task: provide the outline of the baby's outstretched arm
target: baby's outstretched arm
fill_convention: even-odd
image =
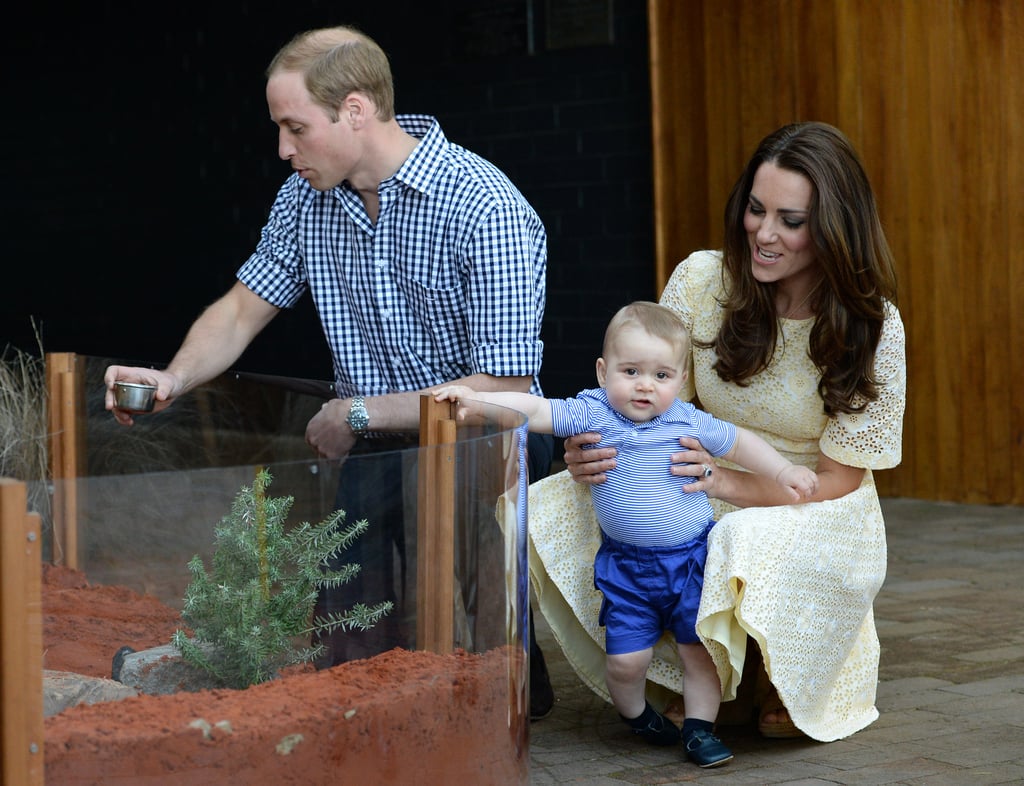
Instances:
[[[809,499],[818,490],[818,478],[815,472],[806,467],[794,464],[781,455],[767,442],[752,432],[737,426],[737,435],[735,444],[725,457],[749,470],[775,479],[777,483],[789,489],[790,495],[797,501]]]
[[[527,417],[529,431],[540,433],[552,433],[551,405],[547,399],[526,393],[512,392],[480,392],[463,385],[446,385],[431,392],[437,402],[447,400],[456,403],[456,416],[461,420],[470,415],[476,415],[482,412],[479,402],[494,404],[521,412]]]

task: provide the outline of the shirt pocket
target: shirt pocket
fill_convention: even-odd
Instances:
[[[406,349],[416,357],[426,367],[430,367],[441,382],[466,375],[472,369],[470,317],[465,289],[461,285],[444,288],[428,286],[414,279],[405,279],[401,284],[409,308],[410,320],[406,327]]]

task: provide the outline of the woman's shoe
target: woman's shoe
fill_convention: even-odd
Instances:
[[[796,727],[778,696],[773,689],[765,700],[760,708],[758,726],[759,733],[765,738],[784,739],[807,736]],[[770,714],[775,716],[773,720],[766,719]],[[785,717],[783,721],[779,716]]]

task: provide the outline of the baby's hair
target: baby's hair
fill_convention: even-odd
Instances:
[[[664,340],[677,348],[681,357],[685,357],[690,352],[690,339],[689,332],[676,312],[655,302],[647,301],[634,301],[620,309],[611,319],[606,329],[603,352],[606,356],[609,352],[609,340],[624,327],[630,325],[637,325],[651,335]]]

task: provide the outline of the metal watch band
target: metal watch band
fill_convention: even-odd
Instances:
[[[367,431],[369,424],[369,418],[365,403],[365,398],[362,396],[353,396],[349,411],[346,420],[355,435],[362,435]]]

